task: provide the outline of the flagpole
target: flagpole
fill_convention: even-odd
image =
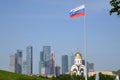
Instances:
[[[80,6],[71,10],[70,13],[70,18],[74,18],[80,16],[84,16],[84,49],[85,63],[85,75],[84,73],[85,77],[85,80],[89,80],[87,78],[87,60],[86,55],[87,51],[86,42],[86,10],[83,9],[85,9],[85,5],[81,5],[83,6]]]
[[[85,9],[84,21],[84,50],[85,62],[85,71],[86,69],[85,73],[86,71],[85,76],[85,80],[89,80],[87,78],[87,55],[86,57],[87,51],[86,38],[86,11]]]

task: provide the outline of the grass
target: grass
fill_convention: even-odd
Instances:
[[[43,77],[33,76],[29,76],[21,74],[14,73],[6,71],[0,70],[0,80],[51,80],[49,78]]]

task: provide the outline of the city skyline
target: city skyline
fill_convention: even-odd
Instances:
[[[40,60],[38,64],[39,65],[38,69],[39,73],[39,75],[52,75],[65,74],[70,72],[71,68],[71,66],[75,63],[73,62],[77,62],[73,59],[75,59],[75,56],[77,52],[79,53],[78,51],[75,53],[70,54],[66,55],[62,55],[61,58],[61,64],[63,65],[59,65],[55,64],[55,60],[57,62],[55,59],[55,52],[52,52],[51,50],[51,46],[43,46],[43,51],[40,51],[40,57],[39,61]],[[26,48],[26,58],[23,58],[24,55],[25,57],[25,54],[21,51],[23,50],[18,49],[16,53],[13,53],[9,54],[9,71],[12,72],[18,73],[22,74],[33,75],[33,62],[34,64],[33,59],[33,47],[31,46],[27,46]],[[94,71],[94,63],[89,63],[87,60],[87,69],[89,73],[89,69],[92,69],[90,70]],[[85,63],[83,59],[81,63],[84,65],[85,65]],[[59,71],[56,72],[56,68],[57,66]],[[61,70],[60,72],[60,68],[61,66]]]
[[[10,53],[9,56],[9,71],[12,72],[23,74],[25,74],[32,75],[33,73],[33,50],[32,46],[27,46],[26,49],[26,57],[24,54],[22,51],[23,50],[18,49],[16,53]],[[23,58],[24,55],[25,58]]]
[[[0,28],[0,37],[1,35],[0,44],[0,69],[4,70],[8,70],[9,66],[9,54],[12,53],[18,49],[21,49],[24,54],[26,50],[26,46],[30,45],[33,46],[34,51],[33,52],[33,62],[34,60],[33,67],[33,73],[39,73],[38,69],[39,57],[40,51],[42,50],[42,46],[47,45],[53,46],[51,50],[55,52],[55,60],[58,61],[54,63],[57,65],[61,64],[61,57],[59,57],[59,56],[67,54],[75,53],[78,47],[80,52],[84,55],[83,40],[83,17],[72,19],[69,18],[69,11],[74,8],[83,4],[84,3],[86,3],[86,16],[87,38],[87,61],[95,63],[95,70],[115,70],[120,69],[120,63],[119,65],[118,61],[120,58],[120,36],[119,17],[113,14],[112,16],[109,15],[109,11],[111,7],[109,3],[109,0],[101,0],[97,1],[95,0],[91,1],[87,1],[83,0],[83,1],[76,0],[72,1],[66,0],[67,1],[62,0],[58,1],[54,0],[50,1],[46,0],[23,0],[19,1],[13,0],[1,0],[0,3],[0,23],[1,21]]]

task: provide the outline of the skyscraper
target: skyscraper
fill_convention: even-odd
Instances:
[[[45,72],[46,76],[48,74],[50,74],[50,57],[51,47],[49,46],[43,46],[44,59],[45,63]]]
[[[55,57],[54,53],[55,52],[51,53],[50,60],[50,74],[53,75],[54,75],[54,55]]]
[[[74,54],[73,53],[69,55],[68,56],[68,71],[70,71],[71,67],[74,63]]]
[[[64,74],[68,72],[68,55],[62,55],[62,74]]]
[[[22,74],[27,74],[27,64],[25,60],[23,63],[22,70]]]
[[[58,76],[60,75],[60,66],[55,66],[55,75]]]
[[[44,55],[43,51],[40,52],[40,56],[39,67],[39,74],[41,74],[41,75],[45,74],[45,66]]]
[[[89,71],[89,62],[87,60],[87,75]],[[85,60],[82,60],[82,64],[85,65]]]
[[[94,63],[89,63],[88,65],[89,69],[89,73],[90,71],[93,72],[94,70]]]
[[[49,46],[43,46],[43,51],[40,52],[40,56],[39,69],[40,73],[39,71],[40,74],[50,75],[50,57],[51,47]]]
[[[10,58],[9,67],[10,71],[13,72],[22,74],[22,50],[17,50],[17,53],[14,54],[10,54],[9,57]]]
[[[28,46],[26,49],[26,58],[27,70],[27,74],[32,74],[33,70],[33,50],[32,46]]]
[[[15,71],[16,73],[20,73],[21,75],[22,71],[22,50],[17,50],[17,53],[15,55]]]
[[[15,72],[15,54],[10,54],[9,57],[9,71],[11,72]]]

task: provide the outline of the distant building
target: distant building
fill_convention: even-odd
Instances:
[[[33,50],[32,46],[28,46],[26,49],[26,58],[27,70],[27,74],[32,74],[33,72]]]
[[[94,70],[94,63],[90,63],[88,64],[89,70],[89,72],[93,72]]]
[[[88,69],[90,69],[89,65],[90,67],[89,63],[90,64],[87,60],[87,75],[88,73],[90,70]],[[82,63],[85,67],[85,60],[82,60]]]
[[[17,53],[14,54],[10,54],[9,57],[10,58],[9,67],[10,71],[13,72],[22,74],[22,50],[17,50]]]
[[[22,56],[22,50],[17,50],[17,53],[15,55],[15,72],[18,73],[22,74],[22,58],[23,54]]]
[[[15,54],[10,54],[9,57],[9,71],[11,72],[15,72]]]
[[[68,55],[62,55],[62,74],[66,74],[68,71]]]
[[[68,71],[70,71],[71,67],[74,63],[74,54],[73,53],[69,55],[68,56]]]
[[[58,76],[60,75],[60,66],[55,66],[55,75]]]
[[[27,74],[27,64],[25,60],[23,63],[22,72],[22,74]]]
[[[39,73],[42,75],[50,75],[50,56],[51,50],[51,46],[43,46],[43,51],[40,52],[40,56],[39,67]]]
[[[45,66],[44,55],[43,51],[40,52],[40,56],[39,67],[39,74],[41,74],[41,75],[45,74]]]
[[[54,70],[55,72],[54,68],[55,70],[54,63],[54,55],[55,57],[54,53],[55,52],[51,53],[50,60],[50,75],[54,75]]]
[[[43,46],[44,59],[45,63],[45,74],[48,75],[50,74],[50,59],[51,47],[49,46]]]

